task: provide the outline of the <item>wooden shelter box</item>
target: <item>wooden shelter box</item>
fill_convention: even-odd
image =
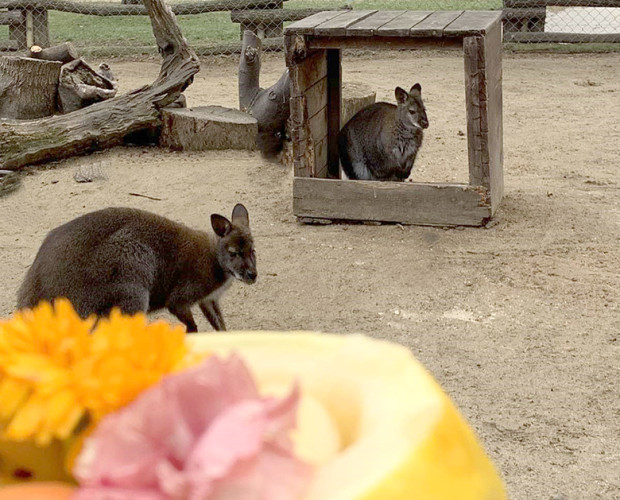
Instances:
[[[503,194],[502,106],[502,11],[356,11],[331,11],[318,13],[285,27],[286,59],[291,78],[291,117],[294,165],[293,212],[302,221],[336,220],[392,222],[410,224],[451,226],[459,225],[482,226],[494,215]],[[340,179],[340,171],[337,136],[341,126],[341,49],[417,49],[444,46],[461,46],[464,56],[469,184],[360,181]]]

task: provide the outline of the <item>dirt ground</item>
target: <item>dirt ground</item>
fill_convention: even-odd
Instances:
[[[506,480],[512,500],[562,500],[620,499],[620,178],[618,161],[620,140],[620,55],[506,55],[504,62],[505,199],[488,228],[445,228],[359,225],[303,226],[292,217],[291,169],[264,161],[254,152],[175,153],[151,148],[123,148],[61,162],[50,169],[34,169],[18,192],[0,200],[0,272],[4,280],[0,296],[0,315],[11,314],[17,289],[46,232],[79,214],[112,205],[140,207],[208,231],[211,212],[229,215],[235,202],[248,206],[259,259],[259,283],[232,286],[221,306],[230,329],[303,329],[345,333],[360,332],[406,344],[433,373],[472,424]],[[430,122],[414,180],[467,181],[465,122],[462,59],[458,53],[379,54],[344,60],[344,79],[371,85],[380,99],[393,101],[393,87],[421,82]],[[236,105],[236,63],[232,61],[204,67],[187,93],[189,104]],[[114,63],[124,91],[152,81],[158,70],[158,63]],[[72,178],[78,168],[95,164],[108,179],[80,185]],[[285,66],[279,55],[264,61],[264,84],[275,81]],[[207,321],[197,315],[200,329],[210,330]],[[145,194],[158,200],[128,195]]]

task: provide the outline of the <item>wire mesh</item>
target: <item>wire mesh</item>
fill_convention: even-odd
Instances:
[[[283,28],[286,24],[303,18],[317,11],[344,9],[413,10],[503,10],[504,40],[508,42],[530,43],[549,42],[620,42],[620,0],[266,0],[169,0],[184,34],[197,53],[202,56],[230,55],[239,53],[241,33],[248,28],[263,38],[265,50],[281,50]],[[156,50],[150,23],[141,0],[0,0],[0,51],[13,51],[26,49],[35,44],[43,47],[69,41],[85,56],[94,55],[102,57],[156,55]]]

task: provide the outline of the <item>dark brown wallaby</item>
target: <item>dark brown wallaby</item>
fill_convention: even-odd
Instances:
[[[51,231],[44,240],[18,293],[18,308],[33,308],[39,301],[65,297],[69,299],[81,317],[92,315],[106,316],[114,306],[129,314],[166,308],[185,324],[188,332],[196,332],[197,328],[190,307],[196,303],[215,330],[226,330],[217,300],[234,278],[249,284],[254,283],[257,277],[255,252],[249,226],[248,212],[242,204],[234,206],[232,221],[218,214],[211,215],[211,222],[215,235],[192,229],[158,215],[141,210],[126,208],[109,208],[83,215]]]
[[[395,90],[397,105],[384,102],[375,103],[359,111],[342,129],[338,139],[340,160],[344,171],[349,179],[391,181],[404,181],[410,174],[417,154],[422,144],[423,132],[429,124],[421,94],[421,86],[417,82],[408,93],[398,86]]]

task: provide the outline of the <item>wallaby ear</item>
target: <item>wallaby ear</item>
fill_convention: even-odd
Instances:
[[[408,95],[406,91],[400,87],[396,87],[395,92],[396,101],[401,104],[406,102]]]
[[[232,214],[232,220],[233,224],[240,225],[247,227],[249,227],[249,215],[247,210],[244,205],[239,203],[234,208]]]
[[[211,223],[214,231],[219,237],[223,237],[227,235],[232,229],[232,225],[230,221],[225,217],[218,214],[211,214]]]
[[[410,93],[414,93],[412,92],[416,91],[419,93],[421,93],[421,85],[418,83],[416,83],[411,87],[410,92]]]

